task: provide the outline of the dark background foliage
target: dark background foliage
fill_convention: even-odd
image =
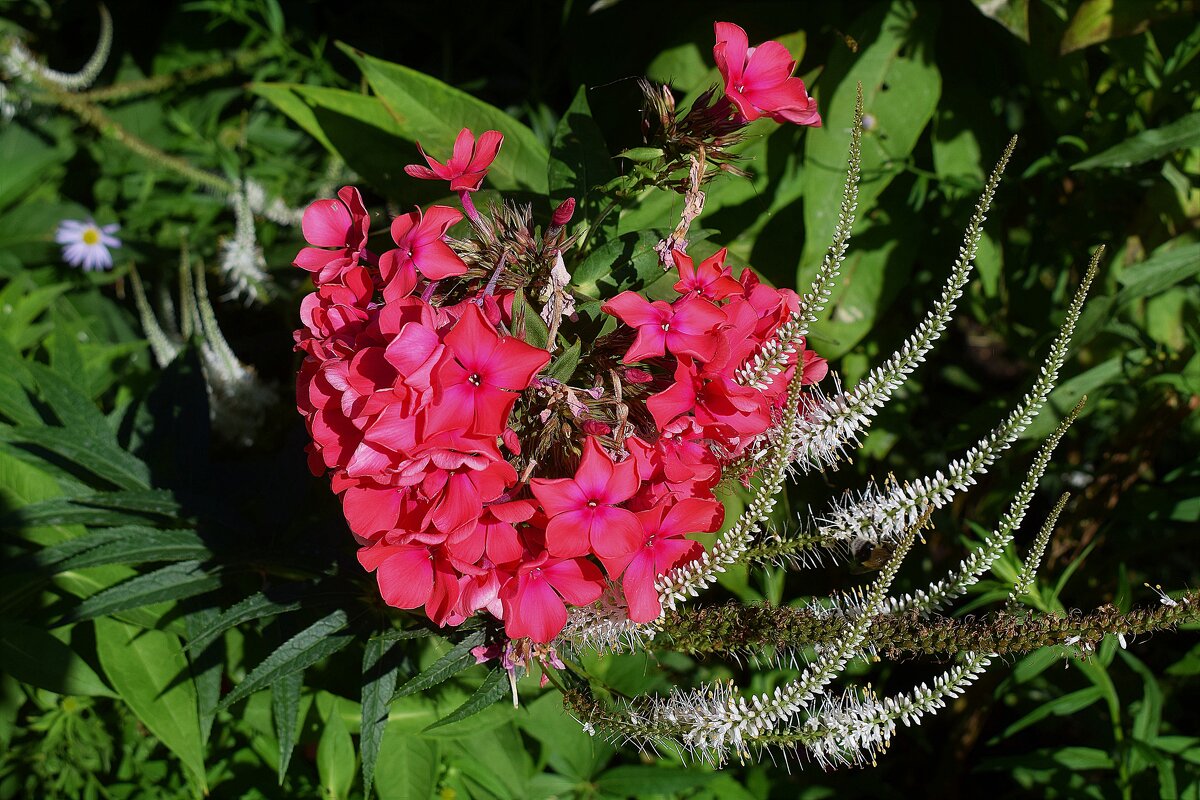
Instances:
[[[1105,265],[1052,410],[975,490],[935,517],[936,529],[903,579],[910,589],[949,569],[1002,512],[1043,434],[1086,392],[1088,407],[1062,446],[1018,543],[1025,545],[1060,491],[1072,491],[1036,592],[1042,609],[1155,602],[1143,582],[1175,588],[1200,584],[1200,448],[1196,252],[1200,204],[1200,32],[1185,3],[1127,3],[1106,18],[1092,1],[1036,0],[995,4],[1000,22],[965,0],[943,3],[641,2],[285,3],[222,0],[153,4],[112,2],[116,43],[98,86],[249,53],[261,54],[224,77],[110,105],[113,116],[152,144],[226,177],[254,177],[293,206],[303,206],[331,172],[324,149],[251,88],[251,82],[287,82],[359,90],[359,68],[334,42],[428,73],[519,117],[546,143],[581,84],[612,153],[640,144],[638,75],[672,83],[683,98],[704,86],[714,19],[737,20],[756,41],[804,32],[788,39],[824,113],[824,131],[755,128],[746,150],[752,183],[721,179],[700,222],[722,244],[778,285],[805,284],[823,253],[824,237],[810,236],[814,209],[836,205],[843,166],[820,161],[815,137],[845,135],[851,121],[833,114],[888,12],[905,23],[879,90],[879,126],[866,132],[881,157],[865,176],[875,198],[863,206],[847,289],[810,341],[853,381],[894,349],[918,322],[952,262],[982,179],[1011,134],[1022,138],[994,207],[979,272],[944,343],[878,421],[853,465],[795,489],[792,509],[813,505],[872,474],[914,478],[939,467],[985,433],[1026,390],[1093,248],[1107,245]],[[164,374],[152,367],[124,280],[127,256],[150,281],[172,286],[184,233],[191,257],[213,263],[233,224],[219,199],[140,159],[53,106],[33,106],[14,121],[53,152],[41,182],[0,203],[0,274],[16,296],[64,282],[68,288],[30,315],[33,333],[5,330],[18,355],[56,367],[74,362],[65,341],[84,331],[83,358],[103,365],[82,389],[121,422],[120,442],[153,466],[156,487],[169,488],[213,550],[254,539],[253,569],[226,579],[224,605],[268,582],[280,553],[353,566],[351,547],[323,482],[303,472],[303,428],[286,402],[294,364],[290,336],[304,277],[289,267],[299,232],[265,223],[258,232],[277,288],[262,307],[219,302],[220,324],[238,355],[283,390],[254,449],[238,448],[167,412],[189,407],[206,416],[195,365],[178,361]],[[1119,646],[1110,640],[1087,662],[1044,651],[995,668],[947,713],[902,733],[874,770],[822,773],[812,766],[733,766],[728,772],[749,797],[1145,797],[1200,797],[1200,648],[1188,631]],[[481,725],[475,738],[438,738],[382,757],[429,765],[439,788],[473,796],[739,796],[731,780],[683,779],[665,761],[580,740],[540,699],[533,711]],[[121,701],[4,682],[2,796],[158,796],[187,795],[186,774]],[[208,755],[213,796],[292,796],[361,791],[337,703],[357,702],[360,649],[351,648],[306,671],[300,747],[278,792],[267,693],[217,715]],[[99,23],[92,3],[0,1],[0,15],[57,69],[73,69],[91,53]],[[432,199],[429,186],[362,167],[416,161],[413,144],[351,126],[333,143],[375,202],[396,209]],[[85,211],[122,221],[126,247],[112,276],[77,276],[59,265],[48,235],[56,220]],[[786,674],[661,655],[660,660],[614,659],[595,668],[614,684],[638,690],[730,674],[759,688]],[[862,581],[839,563],[816,571],[727,576],[720,593],[747,601],[781,602]],[[239,678],[303,624],[285,619],[228,635],[226,681]],[[11,522],[29,495],[7,461],[5,555],[50,542]],[[1190,116],[1178,146],[1104,160],[1105,152]],[[927,662],[859,667],[878,686],[900,690],[934,673]],[[4,622],[27,622],[61,610],[52,598],[6,604]],[[1146,285],[1138,271],[1185,253],[1167,283]],[[98,667],[90,624],[72,627],[69,645]],[[979,603],[1003,599],[999,581],[979,585]],[[412,653],[409,671],[432,660],[429,650]],[[664,194],[651,202],[677,213],[678,199]],[[186,429],[193,444],[180,459],[177,436]],[[388,773],[393,782],[424,772],[412,768]],[[476,773],[502,773],[501,789]]]

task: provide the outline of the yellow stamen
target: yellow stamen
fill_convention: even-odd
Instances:
[[[100,231],[93,227],[89,227],[82,233],[82,242],[88,245],[96,245],[100,240]]]

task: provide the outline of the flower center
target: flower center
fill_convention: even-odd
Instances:
[[[664,322],[661,326],[662,331],[669,331],[670,327],[669,323]]]
[[[475,386],[480,386],[482,382],[481,376],[477,373],[473,373],[468,377],[468,382]]]
[[[100,232],[94,228],[86,228],[82,235],[82,242],[88,245],[96,245],[100,240]]]
[[[588,502],[587,506],[590,508],[594,508],[598,506],[599,504],[598,500],[593,499]]]

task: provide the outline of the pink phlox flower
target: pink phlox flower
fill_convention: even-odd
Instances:
[[[617,317],[637,330],[637,337],[623,358],[626,364],[657,356],[664,356],[667,350],[676,355],[689,355],[704,361],[712,356],[716,345],[712,334],[725,319],[720,309],[701,297],[685,297],[670,305],[664,301],[649,301],[636,292],[626,290],[600,307],[603,312]]]
[[[445,240],[448,229],[462,219],[462,213],[447,206],[434,205],[424,213],[419,208],[395,218],[391,225],[391,235],[399,249],[383,254],[387,257],[386,265],[382,256],[380,267],[385,283],[384,292],[385,302],[406,295],[411,291],[413,282],[410,267],[426,279],[431,281],[464,274],[468,267],[453,251]]]
[[[573,478],[553,479],[536,478],[529,484],[549,520],[546,530],[547,548],[551,555],[570,558],[593,552],[600,556],[624,552],[640,537],[640,527],[631,511],[618,507],[636,493],[640,483],[636,463],[631,457],[617,464],[601,447],[595,437],[588,437],[584,445],[582,458]]]
[[[778,42],[768,41],[757,47],[749,47],[747,33],[734,23],[718,22],[714,26],[716,41],[713,51],[715,61],[724,81],[726,97],[733,103],[746,121],[752,121],[764,115],[778,122],[790,122],[801,125],[819,127],[821,123],[815,100],[809,96],[802,80],[792,76],[796,63],[786,48]]]
[[[428,180],[450,180],[450,190],[457,192],[473,192],[479,189],[488,169],[495,159],[503,142],[503,134],[494,130],[485,131],[477,140],[469,129],[463,128],[457,136],[451,157],[443,164],[429,156],[418,142],[416,146],[429,166],[411,165],[405,167],[405,172],[411,177]]]
[[[473,531],[482,513],[484,503],[494,501],[517,481],[516,470],[506,461],[494,461],[483,469],[458,468],[449,470],[440,468],[429,471],[421,485],[421,494],[429,503],[422,526],[432,525],[449,536],[465,527]]]
[[[427,615],[441,625],[447,624],[452,616],[451,606],[457,601],[459,593],[459,576],[447,559],[437,548],[415,543],[391,543],[385,538],[376,543],[358,550],[358,561],[369,572],[375,572],[381,595],[387,604],[396,608],[409,609],[425,606]]]
[[[741,386],[724,374],[713,374],[700,369],[688,359],[682,357],[676,367],[675,382],[669,388],[648,398],[647,406],[660,430],[664,428],[682,414],[693,413],[708,437],[720,440],[725,446],[736,445],[738,441],[762,433],[770,425],[770,417],[765,407],[761,393],[749,387]]]
[[[501,337],[476,306],[468,306],[459,321],[443,339],[450,356],[443,361],[434,378],[434,401],[428,412],[428,431],[435,432],[464,426],[479,435],[499,436],[507,426],[508,418],[520,392],[528,387],[534,375],[550,361],[549,353],[512,337]]]
[[[727,249],[723,248],[716,253],[695,265],[692,258],[683,251],[677,249],[672,251],[672,257],[680,276],[673,288],[681,294],[693,293],[713,301],[720,301],[743,292],[743,286],[733,277],[731,268],[724,265]]]
[[[724,509],[719,502],[696,499],[685,499],[669,506],[664,504],[636,514],[643,533],[637,547],[626,553],[601,559],[610,577],[621,577],[631,621],[639,623],[651,622],[660,616],[661,606],[655,584],[656,578],[675,566],[698,557],[703,550],[700,543],[683,538],[688,534],[712,532],[718,529],[723,521]]]
[[[304,270],[314,273],[314,281],[318,284],[328,283],[347,269],[356,265],[360,260],[371,261],[373,257],[365,247],[371,221],[357,188],[347,186],[340,189],[336,198],[318,200],[309,205],[302,217],[302,230],[306,240],[312,246],[301,249],[293,263]]]
[[[528,520],[535,514],[535,506],[529,499],[503,502],[494,502],[486,505],[473,528],[464,527],[447,538],[447,548],[455,558],[467,562],[476,562],[486,556],[487,560],[501,565],[518,561],[526,551],[515,526]]]
[[[505,631],[510,638],[528,638],[539,643],[549,643],[561,631],[567,620],[565,601],[577,606],[590,604],[601,596],[605,583],[602,573],[596,565],[583,558],[555,559],[545,551],[519,565],[516,576],[501,591],[504,613]]]

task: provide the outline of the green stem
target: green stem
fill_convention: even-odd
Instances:
[[[1108,634],[1138,635],[1162,630],[1179,624],[1200,621],[1200,592],[1190,592],[1173,606],[1159,605],[1122,613],[1110,605],[1085,613],[1076,611],[1068,614],[1031,614],[1023,611],[999,612],[979,617],[957,619],[940,616],[923,617],[917,612],[877,615],[871,626],[870,645],[889,658],[919,655],[944,657],[967,651],[982,651],[1001,655],[1027,653],[1045,646],[1068,645],[1094,648]],[[821,613],[805,608],[730,605],[699,608],[681,608],[667,614],[662,625],[674,649],[691,653],[733,654],[769,646],[792,649],[837,642],[844,637],[851,621],[837,613]]]
[[[53,103],[77,116],[82,122],[121,144],[136,154],[187,179],[205,186],[221,194],[227,195],[235,191],[235,187],[230,181],[196,167],[183,159],[165,152],[132,133],[110,117],[101,107],[82,96],[58,90],[52,90],[47,93]]]

